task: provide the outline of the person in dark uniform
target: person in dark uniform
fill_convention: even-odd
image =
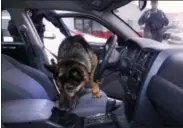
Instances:
[[[43,43],[44,43],[43,41],[45,29],[45,25],[43,23],[43,18],[47,19],[49,21],[56,27],[60,29],[60,32],[66,34],[68,30],[66,30],[67,28],[63,22],[54,11],[48,10],[29,9],[28,12],[30,13],[28,13],[38,33]],[[9,22],[8,29],[11,35],[13,36],[15,42],[16,41],[21,41],[21,37],[16,26],[11,19]]]
[[[162,31],[164,27],[168,25],[169,21],[164,12],[163,11],[158,9],[158,1],[156,0],[152,0],[151,3],[151,7],[153,7],[149,10],[145,11],[143,15],[140,17],[139,22],[138,20],[139,25],[144,25],[145,23],[144,33],[144,37],[153,39],[157,41],[162,42],[163,38],[163,34]]]

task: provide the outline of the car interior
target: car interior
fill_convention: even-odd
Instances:
[[[16,26],[21,36],[22,41],[19,42],[13,41],[14,42],[1,40],[2,51],[1,55],[2,61],[2,82],[1,86],[2,100],[2,115],[1,128],[31,128],[35,127],[46,128],[68,128],[72,127],[85,128],[118,128],[155,127],[183,127],[183,102],[182,98],[183,94],[183,45],[173,45],[161,43],[153,40],[140,37],[134,30],[116,16],[112,11],[117,8],[128,4],[131,0],[118,0],[114,1],[110,0],[102,1],[104,0],[57,0],[53,1],[49,0],[17,0],[16,2],[12,0],[2,0],[2,11],[8,11]],[[86,93],[80,97],[79,101],[75,109],[70,112],[65,111],[58,108],[59,91],[51,73],[45,69],[44,65],[50,63],[44,50],[46,50],[40,39],[36,30],[26,10],[30,8],[46,9],[55,10],[63,10],[79,12],[81,17],[88,17],[98,22],[110,30],[114,34],[109,37],[104,45],[97,48],[94,46],[98,55],[99,61],[94,78],[99,81],[102,80],[101,89],[102,98],[97,99],[92,98],[90,88],[88,88]],[[11,34],[4,30],[2,30],[1,38]],[[64,14],[66,18],[72,14]],[[73,16],[78,15],[73,12]]]

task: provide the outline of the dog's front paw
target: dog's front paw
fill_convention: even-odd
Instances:
[[[100,92],[96,93],[92,93],[92,97],[97,99],[101,98],[101,96]]]
[[[92,97],[97,99],[100,98],[101,98],[101,94],[99,89],[92,89]]]
[[[99,87],[97,83],[93,83],[92,86],[92,96],[93,98],[97,98],[97,99],[101,97],[101,95]]]

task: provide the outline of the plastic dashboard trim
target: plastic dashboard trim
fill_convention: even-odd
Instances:
[[[165,50],[160,52],[157,56],[152,65],[150,69],[142,86],[140,94],[139,94],[135,108],[134,118],[133,119],[137,120],[141,117],[143,112],[141,111],[143,107],[142,107],[146,99],[146,94],[149,83],[152,77],[157,74],[160,68],[166,59],[171,55],[175,53],[181,52],[183,50],[181,49],[168,49],[170,50]]]

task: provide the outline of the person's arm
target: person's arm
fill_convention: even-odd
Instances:
[[[164,25],[167,26],[169,23],[169,21],[167,17],[163,11],[162,13],[164,21]]]
[[[60,32],[64,34],[64,35],[69,33],[67,27],[62,20],[62,19],[59,18],[55,11],[45,10],[44,10],[43,14],[44,12],[44,17],[49,21],[56,27],[59,28]]]
[[[46,17],[46,20],[50,21],[55,27],[59,28],[60,26],[59,18],[58,18],[57,14],[53,11],[48,10],[44,10],[43,12],[44,16],[45,19]]]
[[[144,12],[142,16],[139,18],[138,23],[140,25],[142,25],[146,23],[150,16],[150,10],[149,10],[145,12]]]

